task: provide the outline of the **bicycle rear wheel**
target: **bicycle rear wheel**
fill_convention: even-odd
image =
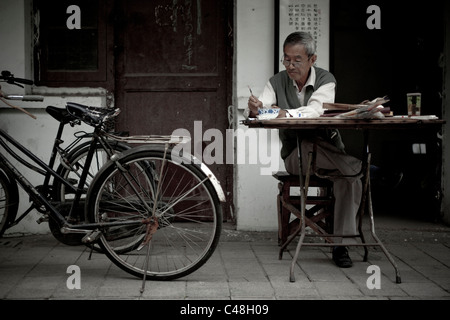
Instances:
[[[157,222],[153,230],[150,242],[140,251],[137,247],[123,253],[118,248],[134,243],[141,245],[144,236],[148,236],[146,224],[139,224],[132,227],[128,226],[104,228],[99,243],[106,255],[120,268],[135,276],[153,280],[169,280],[179,278],[191,273],[201,267],[212,255],[218,243],[222,226],[222,214],[220,202],[211,181],[196,164],[182,163],[172,159],[170,151],[166,153],[161,149],[139,148],[124,154],[117,165],[113,162],[104,167],[93,182],[88,194],[87,211],[92,222],[141,221],[153,216]],[[150,182],[148,170],[152,170],[154,179]]]

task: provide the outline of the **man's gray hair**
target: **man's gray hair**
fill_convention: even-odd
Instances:
[[[287,36],[287,37],[284,42],[283,47],[284,49],[288,44],[290,45],[301,44],[304,46],[306,53],[309,57],[313,56],[316,52],[316,43],[314,39],[311,35],[310,33],[304,32],[294,32]]]

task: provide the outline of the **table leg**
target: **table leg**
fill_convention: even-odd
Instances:
[[[299,252],[303,243],[305,235],[305,221],[306,201],[307,191],[308,185],[305,185],[305,182],[303,178],[303,172],[301,144],[301,141],[299,137],[297,137],[297,146],[299,162],[299,173],[301,212],[301,220],[299,226],[300,234],[300,238],[293,258],[291,262],[290,275],[290,282],[295,282],[295,278],[294,273],[295,265],[298,258]],[[309,153],[307,172],[306,170],[305,179],[308,184],[309,183],[309,179],[312,159],[312,155]],[[298,234],[298,232],[295,233]]]
[[[369,135],[367,130],[364,131],[364,156],[362,172],[364,172],[364,182],[360,207],[358,211],[359,223],[358,229],[359,234],[354,236],[360,236],[362,243],[354,245],[359,246],[363,246],[365,251],[364,257],[364,261],[368,261],[368,246],[379,246],[395,269],[396,277],[396,283],[401,283],[401,279],[397,265],[392,257],[375,233],[375,229],[370,188],[370,164],[371,156],[369,150]],[[299,162],[299,167],[301,215],[301,219],[298,230],[294,234],[292,238],[287,242],[290,242],[294,237],[300,233],[299,241],[297,245],[296,250],[291,262],[290,273],[290,282],[295,282],[295,277],[294,273],[295,267],[301,247],[304,243],[306,224],[305,225],[306,207],[306,199],[311,171],[313,158],[312,154],[310,152],[308,159],[308,165],[305,173],[305,177],[303,177],[303,173],[301,149],[301,141],[298,137],[297,141]],[[366,243],[362,230],[362,220],[366,206],[366,204],[369,213],[371,233],[376,243]],[[316,244],[314,245],[323,246],[344,245],[346,244]],[[337,235],[327,235],[330,236],[339,236]],[[285,246],[281,249],[283,250]]]
[[[367,201],[367,207],[369,215],[370,222],[370,226],[371,234],[376,244],[380,247],[387,258],[394,268],[396,276],[396,283],[401,283],[401,279],[399,271],[395,261],[390,254],[384,245],[379,239],[375,232],[375,225],[373,212],[371,195],[370,174],[370,163],[371,157],[369,149],[369,131],[364,129],[364,137],[365,159],[366,171],[365,178],[365,185],[363,193],[363,199]],[[367,246],[364,246],[365,252],[364,261],[367,261],[367,254],[368,256]],[[364,210],[365,204],[361,204],[360,210],[362,206],[363,214]],[[362,221],[362,213],[359,220]],[[362,228],[359,233],[362,235]]]
[[[374,216],[373,213],[371,196],[370,183],[369,181],[368,192],[368,196],[367,194],[368,200],[368,208],[370,220],[370,226],[371,234],[377,244],[382,250],[385,255],[394,268],[396,276],[396,283],[401,283],[401,279],[399,270],[397,265],[395,261],[384,245],[379,239],[375,232]]]

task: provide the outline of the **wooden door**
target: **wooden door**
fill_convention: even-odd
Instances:
[[[122,111],[118,119],[117,129],[136,134],[171,134],[177,129],[185,129],[189,131],[193,142],[191,150],[203,150],[210,142],[203,142],[202,134],[209,129],[219,129],[225,139],[225,133],[228,126],[228,106],[231,102],[231,26],[232,1],[190,0],[118,0],[115,15],[115,103]],[[232,164],[226,164],[224,159],[224,164],[213,164],[209,166],[220,181],[229,201],[224,207],[225,218],[230,216],[229,209],[232,198]],[[222,148],[225,156],[225,142]],[[194,146],[194,142],[202,146]]]

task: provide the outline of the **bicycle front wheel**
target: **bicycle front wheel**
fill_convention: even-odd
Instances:
[[[70,206],[75,197],[75,193],[68,188],[59,180],[55,179],[53,184],[54,200],[60,203],[60,212],[73,223],[77,223],[85,220],[85,216],[84,212],[86,195],[88,188],[94,177],[105,163],[110,159],[107,151],[100,143],[96,145],[93,157],[91,163],[86,163],[87,156],[92,142],[90,141],[81,144],[76,147],[66,156],[65,163],[58,166],[57,173],[67,181],[71,183],[74,187],[78,187],[79,181],[84,170],[87,170],[85,185],[82,189],[83,193],[80,199],[80,208],[74,211],[76,216],[69,217]],[[49,227],[52,234],[58,241],[67,245],[82,245],[82,239],[85,234],[76,233],[62,234],[59,223],[50,217],[49,222]],[[110,149],[109,153],[118,153],[123,152],[131,148],[129,145],[112,141],[108,144]],[[96,250],[99,248],[94,246]]]
[[[19,196],[17,184],[13,177],[6,168],[0,167],[0,237],[4,235],[5,230],[13,223],[17,214],[19,203]]]
[[[213,253],[218,243],[222,226],[222,214],[220,202],[211,181],[195,163],[182,163],[172,158],[170,153],[160,149],[138,148],[124,155],[117,163],[111,162],[101,170],[92,184],[88,194],[87,209],[91,222],[106,222],[142,221],[150,217],[156,222],[150,241],[142,248],[145,236],[149,235],[147,225],[142,223],[131,226],[115,226],[102,229],[102,235],[98,241],[104,252],[118,267],[133,275],[153,280],[169,280],[179,278],[191,273],[203,265]],[[130,244],[136,244],[133,250],[123,251],[118,248],[125,247],[130,248]]]
[[[70,152],[66,157],[66,164],[60,164],[56,172],[67,181],[71,182],[75,188],[77,187],[83,171],[87,165],[86,160],[92,142],[89,141],[79,145]],[[105,163],[109,160],[109,156],[107,152],[101,144],[97,144],[95,147],[95,151],[91,162],[89,166],[84,189],[86,193],[90,184],[94,177]],[[53,187],[54,193],[54,200],[62,202],[69,202],[73,200],[74,196],[74,192],[69,191],[61,181],[55,179]],[[130,146],[122,143],[111,141],[108,146],[111,148],[110,153],[118,153],[123,152],[131,148]],[[81,196],[84,200],[85,195]]]

